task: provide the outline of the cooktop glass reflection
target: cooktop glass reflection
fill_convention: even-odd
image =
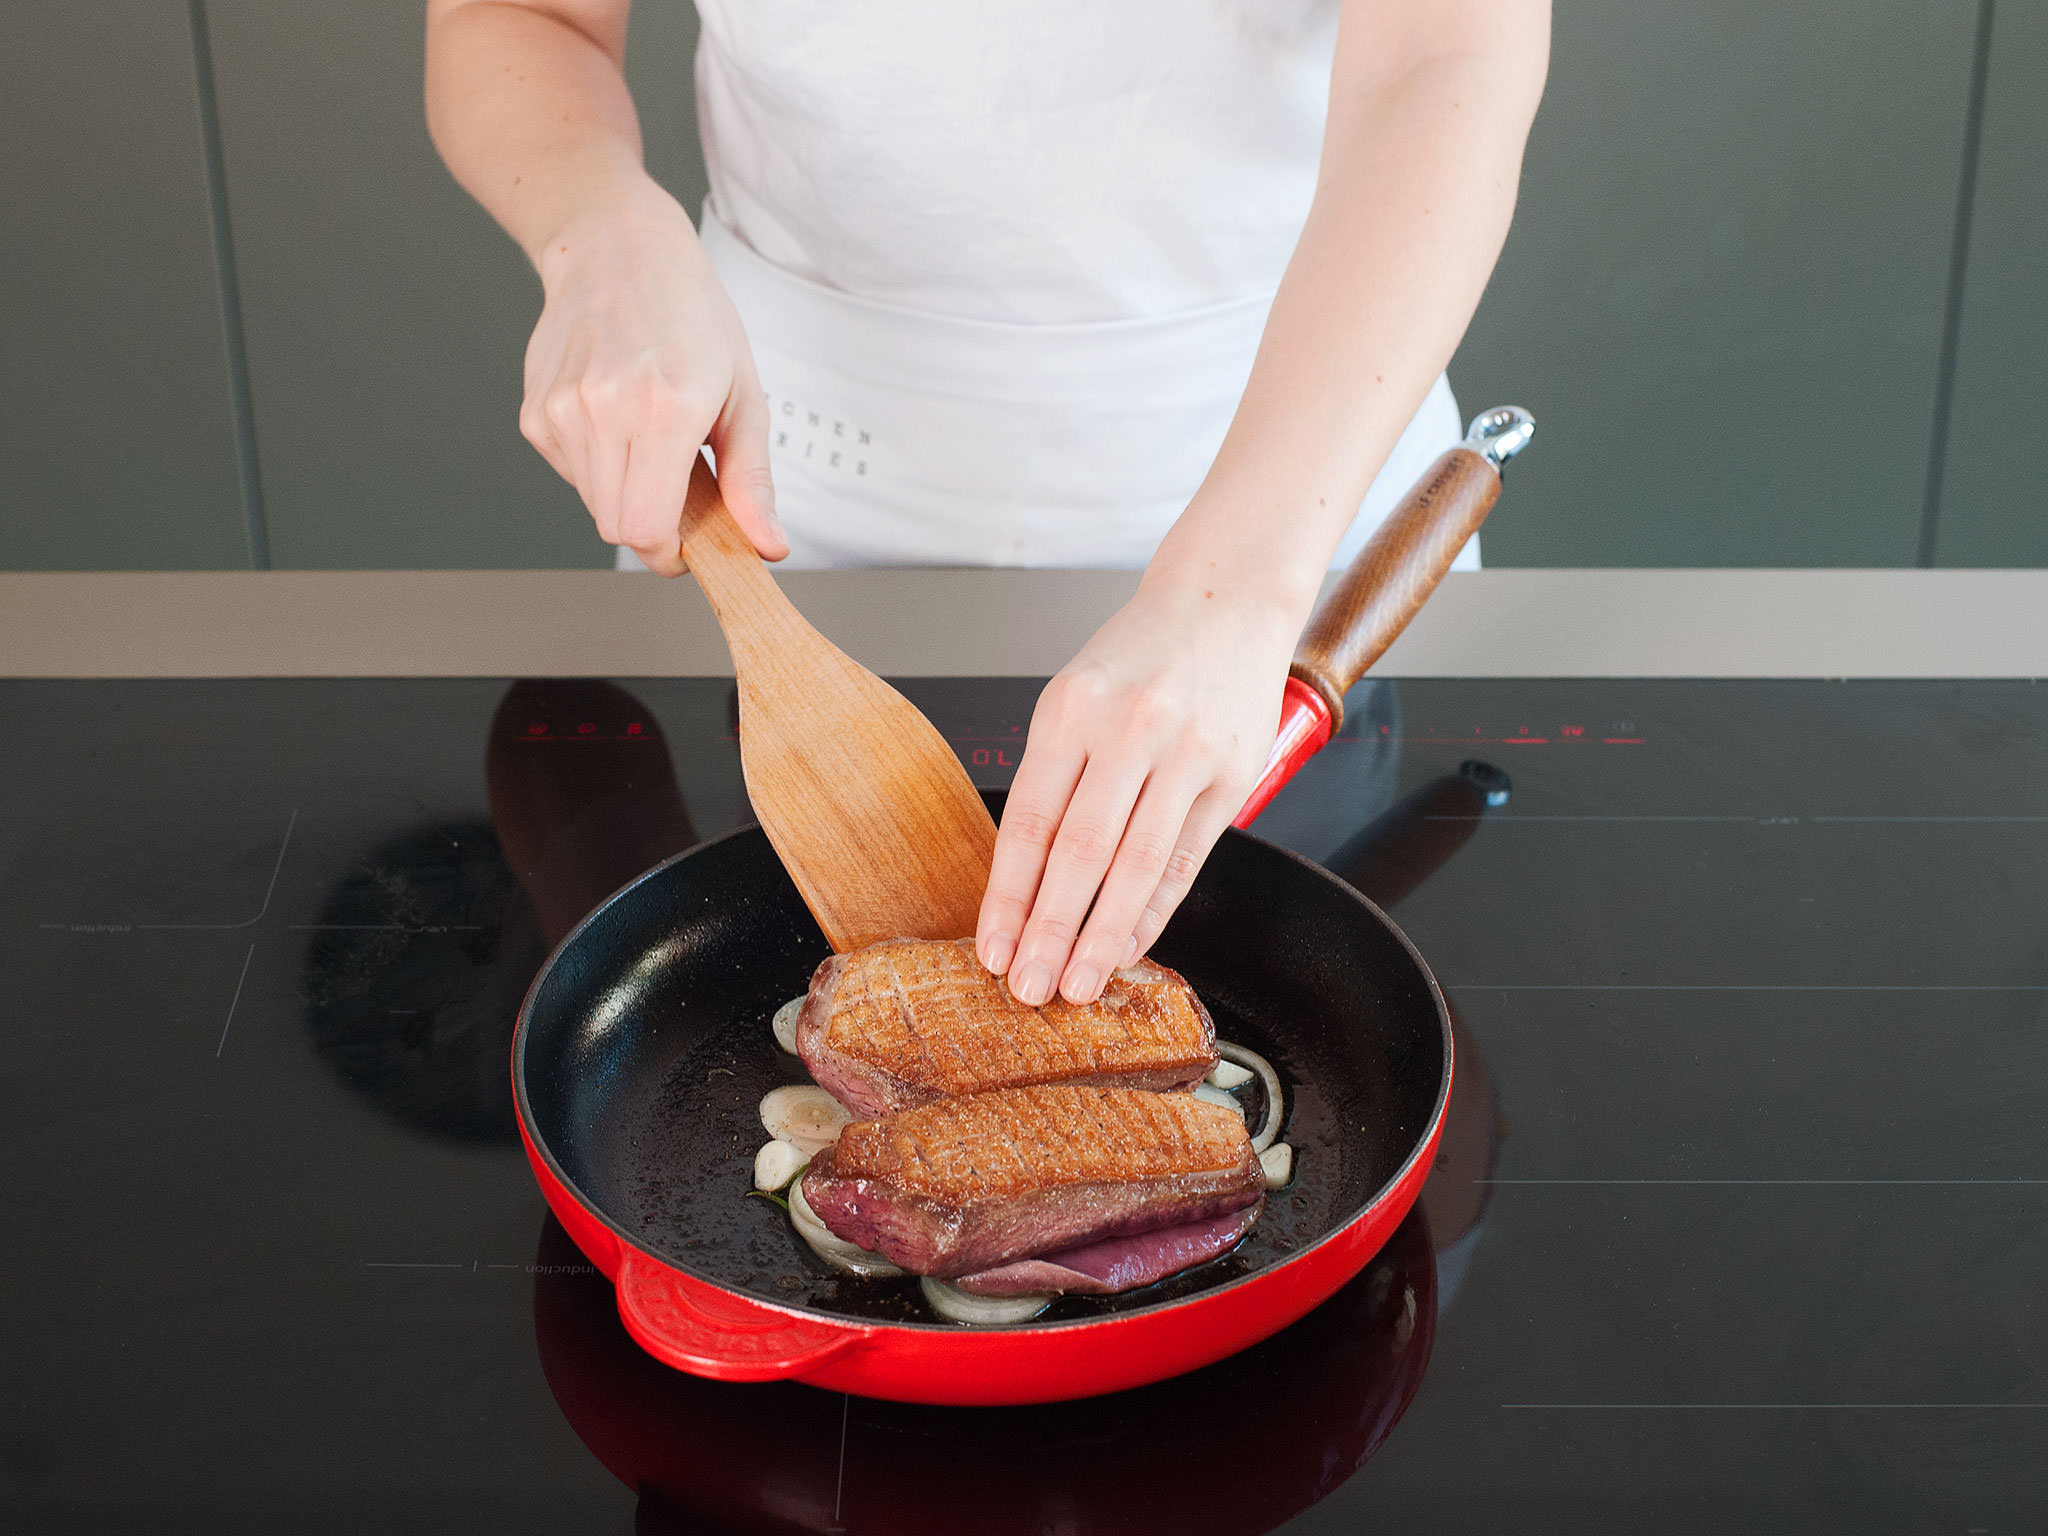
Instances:
[[[729,681],[0,683],[1,1214],[13,1243],[0,1278],[0,1504],[8,1530],[1200,1533],[1497,1530],[2038,1531],[2048,1510],[2048,692],[2026,683],[1434,682],[1361,686],[1344,728],[1255,829],[1323,862],[1390,909],[1444,982],[1458,1020],[1459,1077],[1442,1153],[1418,1211],[1353,1285],[1277,1339],[1184,1380],[1088,1403],[1015,1410],[934,1410],[678,1376],[641,1354],[618,1326],[608,1287],[546,1215],[519,1148],[505,1064],[517,1001],[551,944],[591,906],[648,864],[747,821]],[[1038,685],[1021,679],[907,682],[985,787],[1009,782]]]

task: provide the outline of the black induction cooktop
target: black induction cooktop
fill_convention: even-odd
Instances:
[[[2048,1526],[2048,691],[2028,683],[1436,682],[1362,687],[1343,733],[1276,802],[1256,829],[1324,862],[1389,906],[1444,981],[1458,1018],[1459,1084],[1441,1158],[1416,1214],[1360,1278],[1293,1330],[1191,1378],[1096,1402],[1019,1410],[920,1410],[788,1386],[728,1387],[667,1372],[624,1337],[605,1284],[546,1215],[518,1147],[505,1064],[516,1002],[555,936],[642,866],[746,821],[729,681],[462,681],[0,683],[0,1231],[0,1526],[10,1531],[1015,1532],[1793,1531],[2006,1533]],[[1014,770],[1036,684],[956,679],[905,683],[989,787]]]

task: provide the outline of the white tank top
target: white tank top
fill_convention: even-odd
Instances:
[[[714,204],[726,225],[768,262],[829,289],[940,316],[1034,324],[1107,321],[1172,314],[1272,291],[1292,251],[1314,192],[1338,11],[1336,0],[697,0],[703,26],[696,64],[697,100]]]
[[[711,189],[702,224],[705,247],[745,323],[769,405],[777,502],[797,567],[884,564],[1141,567],[1203,479],[1243,390],[1271,300],[1313,198],[1334,42],[1337,0],[699,0],[698,105]],[[1381,472],[1336,557],[1344,561],[1459,430],[1457,404],[1440,378]]]

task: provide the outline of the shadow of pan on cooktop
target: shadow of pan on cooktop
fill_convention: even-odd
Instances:
[[[638,873],[697,841],[660,723],[643,701],[613,682],[569,679],[515,681],[501,699],[481,748],[491,818],[427,824],[396,833],[364,851],[328,890],[310,932],[302,979],[307,1024],[317,1055],[380,1113],[431,1136],[516,1145],[517,1125],[507,1067],[520,999],[551,948],[588,910]]]
[[[618,1322],[613,1290],[550,1216],[536,1250],[534,1299],[537,1351],[556,1402],[586,1447],[640,1498],[636,1530],[643,1536],[806,1531],[897,1536],[1037,1536],[1048,1530],[1087,1531],[1093,1536],[1247,1536],[1268,1531],[1348,1481],[1384,1441],[1413,1399],[1429,1360],[1435,1326],[1435,1276],[1428,1224],[1419,1206],[1371,1263],[1323,1306],[1262,1344],[1189,1375],[1108,1397],[1021,1408],[937,1408],[853,1398],[792,1383],[741,1385],[707,1381],[667,1368],[640,1350]]]
[[[521,997],[549,949],[531,903],[508,866],[489,822],[422,825],[364,852],[329,889],[308,934],[302,974],[305,1024],[317,1056],[380,1114],[431,1136],[473,1143],[517,1144],[518,1134],[507,1064]]]

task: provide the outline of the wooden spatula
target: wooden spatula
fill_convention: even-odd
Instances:
[[[682,553],[716,613],[730,649],[738,685],[740,746],[745,783],[759,821],[835,952],[894,937],[957,938],[973,934],[991,862],[996,826],[956,755],[934,727],[908,700],[835,647],[802,617],[782,592],[724,505],[709,466],[700,459],[690,484],[682,521]]]

